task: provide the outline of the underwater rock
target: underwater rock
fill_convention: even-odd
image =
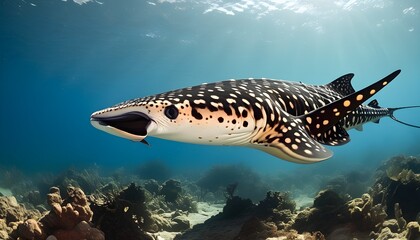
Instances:
[[[59,240],[79,239],[94,240],[100,240],[105,239],[103,233],[99,230],[91,227],[88,223],[91,219],[93,214],[89,206],[89,203],[83,191],[79,188],[69,186],[67,189],[68,198],[62,199],[59,188],[55,187],[52,187],[48,196],[48,204],[52,209],[38,221],[34,219],[29,219],[18,225],[17,230],[13,233],[21,239],[34,239],[39,240],[55,238]]]
[[[270,222],[261,221],[261,220],[255,217],[252,217],[252,218],[245,222],[242,227],[239,233],[235,238],[235,239],[246,240],[263,239],[267,239],[269,237],[275,237],[277,234],[277,227],[274,223]]]
[[[164,196],[158,195],[154,196],[148,196],[147,199],[147,208],[151,211],[159,214],[173,211],[169,206],[170,204],[165,201]]]
[[[193,198],[193,197],[188,194],[184,193],[181,197],[176,200],[175,204],[170,204],[171,209],[175,209],[189,212],[190,213],[194,213],[198,212],[197,203]]]
[[[105,240],[104,233],[98,229],[91,227],[86,221],[82,221],[76,225],[73,229],[69,230],[63,229],[56,230],[53,236],[58,240],[74,240],[78,239],[89,240]]]
[[[385,221],[382,224],[382,228],[388,228],[392,231],[390,232],[398,232],[399,230],[399,228],[398,223],[396,219],[389,219]]]
[[[235,196],[232,198],[227,199],[226,204],[223,208],[223,213],[222,211],[221,216],[224,218],[233,218],[249,213],[249,211],[255,208],[255,206],[250,199],[243,199],[237,196]]]
[[[309,231],[307,232],[319,231],[331,237],[343,236],[361,239],[368,238],[369,235],[377,239],[388,239],[392,238],[403,239],[407,234],[407,225],[398,204],[395,205],[393,214],[397,218],[387,220],[387,214],[385,211],[386,207],[379,204],[375,204],[373,199],[369,194],[365,193],[360,198],[356,198],[346,202],[343,201],[338,194],[330,190],[326,190],[319,193],[315,200],[312,208],[308,208],[298,213],[294,221],[292,228],[302,232]]]
[[[406,217],[412,221],[420,210],[420,198],[419,194],[420,188],[417,175],[413,169],[420,170],[420,163],[419,159],[413,158],[395,157],[390,160],[377,171],[378,177],[371,191],[372,195],[365,193],[359,198],[355,198],[347,202],[338,194],[331,190],[321,191],[315,199],[313,207],[305,209],[297,214],[292,227],[300,232],[309,231],[307,232],[319,231],[327,235],[333,235],[345,231],[348,237],[367,238],[370,232],[375,238],[382,239],[386,239],[394,237],[404,237],[407,228]],[[386,221],[387,217],[391,218]]]
[[[5,219],[5,220],[7,224],[11,222],[16,222],[20,220],[24,220],[24,219],[26,215],[26,211],[23,206],[20,206],[17,202],[16,198],[12,196],[4,197],[5,196],[1,197],[0,198],[0,218]]]
[[[258,205],[256,211],[256,216],[268,222],[273,222],[279,230],[282,229],[288,228],[292,223],[296,206],[296,204],[290,197],[288,193],[276,192],[271,192],[271,191],[266,194],[266,198],[261,201]]]
[[[195,225],[193,228],[188,230],[182,234],[175,237],[174,240],[189,240],[193,239],[208,240],[231,240],[235,238],[240,232],[244,223],[251,217],[249,215],[242,216],[228,219],[222,218],[218,215],[214,216],[203,223]]]
[[[190,223],[186,215],[181,215],[173,218],[172,220],[174,223],[173,225],[172,223],[171,231],[175,232],[179,232],[184,231],[190,228]]]
[[[409,222],[406,227],[407,230],[406,231],[405,237],[409,240],[419,240],[420,238],[420,223],[418,222]]]
[[[197,212],[197,203],[192,196],[188,194],[183,190],[179,181],[171,179],[165,182],[160,189],[157,196],[163,196],[165,201],[164,208],[168,208],[174,211],[178,210],[187,211],[191,213]],[[159,205],[163,205],[160,202]],[[156,201],[155,204],[156,206]]]
[[[19,225],[17,231],[19,237],[23,239],[45,239],[46,237],[38,222],[34,219],[29,219],[24,222],[24,223]]]
[[[23,204],[18,203],[15,197],[11,196],[6,197],[2,196],[0,199],[0,239],[8,239],[8,235],[13,235],[13,231],[15,231],[19,223],[20,223],[29,218],[39,218],[41,214],[36,210],[27,210]]]
[[[92,222],[99,227],[105,234],[107,240],[131,239],[134,240],[153,239],[151,235],[147,232],[156,232],[160,230],[151,213],[147,208],[145,201],[146,201],[146,193],[143,188],[132,183],[126,188],[121,191],[117,196],[104,199],[96,198],[92,198],[92,208],[94,215]]]
[[[0,239],[7,240],[5,239],[9,239],[9,236],[7,232],[8,231],[0,230]]]
[[[83,221],[90,222],[93,215],[93,213],[90,208],[87,198],[83,191],[79,188],[69,186],[67,190],[68,199],[62,200],[59,188],[53,187],[50,189],[50,193],[48,195],[48,203],[52,210],[44,217],[39,221],[42,225],[48,229],[73,229],[79,223]]]
[[[378,240],[384,240],[395,239],[399,239],[399,235],[397,233],[393,233],[388,227],[386,227],[382,229],[380,233],[375,236],[375,239]]]
[[[390,239],[400,239],[415,240],[419,240],[420,238],[420,226],[418,222],[411,222],[407,223],[404,229],[400,229],[398,225],[398,223],[396,219],[392,219],[385,221],[382,225],[382,229],[378,232],[377,233],[373,232],[371,233],[371,237],[375,239],[387,240]]]
[[[370,192],[373,199],[374,204],[383,204],[386,208],[386,212],[390,218],[396,218],[395,213],[395,204],[398,203],[401,210],[402,216],[406,221],[414,221],[420,211],[420,185],[420,158],[412,157],[398,156],[392,158],[384,163],[381,167],[379,167],[376,173],[376,180]]]
[[[325,238],[323,234],[319,232],[310,233],[306,233],[300,234],[296,231],[294,230],[289,230],[291,231],[277,233],[281,236],[279,237],[270,237],[264,240],[325,240]],[[345,238],[330,238],[333,239],[347,239]]]
[[[402,214],[401,210],[399,206],[399,203],[395,203],[394,208],[395,215],[398,225],[400,231],[405,228],[407,223]]]
[[[218,239],[222,240],[243,239],[264,239],[271,237],[285,236],[287,234],[280,230],[291,224],[293,218],[293,214],[296,204],[290,199],[288,194],[277,192],[268,192],[265,199],[261,201],[258,205],[253,204],[250,199],[244,199],[238,196],[228,197],[222,212],[212,217],[202,224],[196,225],[192,228],[174,239]]]
[[[254,212],[256,205],[254,205],[250,199],[243,199],[237,196],[232,197],[234,198],[228,198],[224,207],[223,206],[223,211],[207,220],[204,223],[195,225],[193,228],[188,230],[181,235],[175,237],[176,240],[187,240],[191,239],[210,240],[216,239],[221,240],[231,240],[235,238],[240,232],[245,222],[251,218]]]
[[[157,195],[159,193],[160,187],[159,183],[155,180],[154,179],[151,179],[147,180],[144,184],[144,188],[148,191],[153,195]]]
[[[276,192],[268,191],[265,198],[258,204],[258,209],[260,213],[270,214],[275,210],[290,210],[291,212],[295,211],[296,205],[296,203],[292,200],[291,199],[288,193]]]
[[[158,194],[161,195],[163,195],[165,197],[165,201],[171,203],[175,203],[176,201],[181,195],[182,190],[180,182],[176,180],[170,179],[163,184],[161,189]]]
[[[238,184],[239,183],[231,183],[226,186],[225,193],[225,198],[233,198],[234,195],[236,190],[237,190]]]
[[[346,202],[336,193],[330,190],[320,191],[314,202],[313,208],[308,208],[298,213],[295,219],[292,228],[297,230],[300,232],[310,232],[319,231],[327,236],[331,234],[336,236],[339,235],[346,235],[349,237],[356,237],[367,238],[370,232],[379,230],[387,215],[381,205],[374,205],[371,196],[368,194],[363,194],[361,198],[356,198]]]
[[[9,239],[9,233],[13,230],[7,226],[5,219],[0,218],[0,239]]]
[[[152,214],[151,217],[152,218],[154,223],[156,224],[157,228],[157,229],[170,232],[172,231],[172,223],[170,219],[164,217],[159,214]]]
[[[318,193],[314,200],[313,208],[308,208],[298,213],[295,219],[295,223],[293,224],[292,228],[297,230],[299,232],[312,232],[319,231],[325,234],[332,232],[337,226],[346,222],[345,216],[346,214],[346,208],[344,200],[335,192],[331,190],[325,190]]]
[[[343,205],[344,204],[344,200],[334,191],[327,189],[329,190],[324,190],[319,192],[317,196],[315,197],[313,207],[319,209],[334,209]]]
[[[361,198],[356,198],[346,203],[347,208],[347,212],[348,212],[350,216],[350,220],[356,227],[360,231],[370,231],[375,230],[383,223],[387,216],[382,206],[378,204],[374,205],[371,197],[368,193],[364,193]]]

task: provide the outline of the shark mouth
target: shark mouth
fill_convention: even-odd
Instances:
[[[121,137],[129,139],[135,141],[139,141],[148,144],[144,139],[147,135],[147,130],[149,126],[152,121],[152,119],[145,114],[141,112],[129,112],[121,115],[113,116],[102,116],[93,114],[91,117],[91,124],[96,128],[111,134]]]

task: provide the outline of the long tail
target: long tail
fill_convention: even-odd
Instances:
[[[420,126],[407,123],[397,119],[394,115],[394,112],[398,110],[404,109],[415,108],[420,108],[420,106],[405,106],[407,107],[390,108],[388,108],[389,112],[389,114],[390,118],[402,124],[412,127],[416,128],[420,128]]]

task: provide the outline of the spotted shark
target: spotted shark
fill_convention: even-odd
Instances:
[[[151,96],[129,100],[105,109],[92,113],[90,121],[94,127],[111,134],[124,138],[149,144],[144,139],[148,136],[189,143],[214,145],[244,146],[258,149],[285,160],[300,163],[315,163],[329,158],[334,154],[324,146],[342,145],[351,141],[347,130],[354,128],[360,130],[366,122],[378,123],[380,119],[387,116],[401,123],[414,127],[419,127],[395,119],[394,112],[400,109],[420,107],[412,106],[397,108],[388,108],[380,107],[375,99],[366,105],[364,103],[392,81],[401,71],[397,70],[382,79],[356,92],[351,83],[354,74],[346,74],[325,85],[310,85],[299,82],[267,79],[248,79],[230,80],[184,88]]]

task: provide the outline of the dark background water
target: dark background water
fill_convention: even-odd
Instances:
[[[420,131],[383,118],[380,124],[367,124],[363,132],[350,131],[352,141],[344,146],[331,148],[335,153],[333,158],[316,165],[299,165],[283,161],[259,151],[243,148],[194,145],[149,138],[150,147],[108,135],[93,128],[89,121],[90,113],[125,100],[197,84],[233,78],[262,77],[300,81],[310,84],[325,84],[348,72],[356,73],[353,84],[358,90],[397,69],[402,69],[402,75],[377,95],[380,106],[392,107],[420,104],[420,36],[419,1],[316,1],[248,1],[224,2],[194,1],[91,1],[81,5],[71,1],[47,0],[28,0],[22,1],[0,0],[0,167],[15,167],[25,172],[59,171],[70,166],[81,167],[97,164],[109,169],[134,166],[150,160],[159,159],[175,170],[207,169],[210,165],[238,163],[245,164],[263,174],[273,174],[297,168],[332,171],[337,169],[366,168],[396,154],[418,155],[420,151]],[[402,119],[419,125],[420,110],[407,110],[396,114]]]

